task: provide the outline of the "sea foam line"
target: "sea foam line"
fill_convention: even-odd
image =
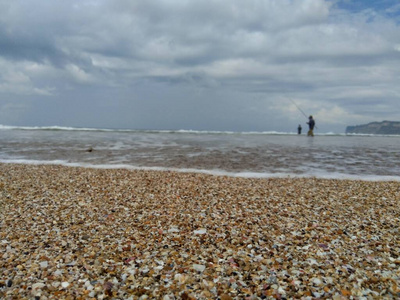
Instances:
[[[83,132],[87,131],[94,132],[109,132],[132,133],[149,133],[160,134],[158,133],[167,134],[198,134],[202,135],[206,134],[221,135],[290,135],[295,136],[299,135],[295,132],[264,131],[228,131],[206,130],[192,130],[188,129],[168,130],[136,129],[122,129],[100,128],[71,127],[55,126],[17,126],[1,125],[0,123],[0,130],[11,130],[34,131],[79,131]],[[331,136],[342,136],[347,134],[341,133],[337,133],[330,132],[326,133],[317,133],[314,135]]]
[[[180,134],[205,134],[228,135],[285,135],[298,136],[297,132],[264,131],[232,131],[194,130],[186,129],[168,130],[140,129],[123,129],[101,128],[79,127],[53,126],[21,126],[1,125],[0,123],[0,130],[11,130],[54,131],[80,131],[103,132],[140,133],[149,133]],[[355,137],[360,136],[369,137],[367,136],[375,137],[379,136],[386,137],[400,137],[400,135],[367,134],[351,133],[342,133],[327,132],[323,133],[315,133],[316,136],[353,136]],[[304,134],[301,136],[305,136]]]
[[[190,173],[196,173],[217,176],[222,176],[244,178],[256,178],[260,179],[277,178],[313,178],[322,179],[345,180],[380,181],[400,181],[400,176],[370,175],[358,175],[341,173],[335,172],[331,173],[325,172],[319,172],[303,174],[299,174],[279,172],[275,173],[257,172],[249,172],[245,171],[241,172],[232,172],[216,169],[209,170],[205,169],[183,168],[152,167],[128,165],[129,164],[98,164],[78,163],[61,160],[44,161],[40,160],[18,159],[0,159],[0,163],[9,164],[43,165],[59,165],[69,167],[78,167],[92,169],[119,169],[134,170],[171,172]]]

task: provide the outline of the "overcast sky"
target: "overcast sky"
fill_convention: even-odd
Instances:
[[[254,131],[295,131],[300,122],[305,128],[306,119],[296,105],[307,115],[312,114],[316,119],[319,132],[344,132],[346,126],[385,120],[400,121],[400,0],[394,0],[169,0],[28,0],[0,0],[0,124],[23,126],[61,126],[148,129],[176,129]]]

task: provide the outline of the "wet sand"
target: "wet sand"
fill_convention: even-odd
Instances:
[[[238,299],[315,298],[346,299],[352,296],[357,299],[400,298],[400,182],[376,182],[314,179],[251,179],[188,173],[145,171],[91,169],[51,166],[0,164],[0,298],[9,299],[155,299]]]

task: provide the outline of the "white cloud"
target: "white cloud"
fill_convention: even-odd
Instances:
[[[65,69],[69,75],[75,82],[82,83],[89,83],[94,82],[94,78],[93,77],[78,66],[73,64],[68,64]]]
[[[344,126],[352,124],[359,124],[364,122],[368,122],[369,118],[364,116],[349,112],[341,107],[335,105],[331,107],[327,108],[322,108],[316,112],[315,117],[317,122],[333,125],[339,123]],[[349,119],[351,121],[349,124]]]
[[[53,88],[36,87],[30,76],[26,69],[26,65],[29,63],[20,63],[12,64],[0,59],[0,66],[1,70],[0,77],[0,93],[11,95],[25,95],[29,96],[40,95],[51,96]]]

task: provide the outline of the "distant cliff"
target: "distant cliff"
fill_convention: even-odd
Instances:
[[[346,133],[370,134],[396,135],[400,135],[400,122],[388,121],[385,121],[381,122],[373,122],[366,124],[363,125],[349,126],[346,127]]]

